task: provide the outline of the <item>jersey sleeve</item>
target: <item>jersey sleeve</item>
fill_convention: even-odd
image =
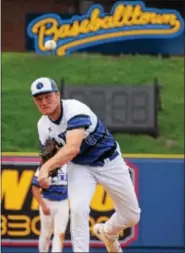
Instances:
[[[32,185],[39,187],[40,187],[40,183],[39,185],[38,180],[39,168],[38,168],[34,175],[32,179]]]
[[[74,116],[67,122],[67,130],[70,130],[78,128],[83,128],[87,129],[91,124],[91,121],[90,116],[83,114],[79,114]]]
[[[67,130],[70,130],[80,128],[84,128],[86,129],[90,127],[92,123],[91,118],[90,111],[88,107],[82,103],[78,101],[73,101],[73,103],[71,105],[68,115],[67,126]]]

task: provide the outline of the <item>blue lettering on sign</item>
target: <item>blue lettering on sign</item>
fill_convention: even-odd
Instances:
[[[175,10],[160,9],[154,8],[149,8],[141,1],[117,1],[112,7],[109,13],[105,12],[103,6],[99,4],[92,5],[84,15],[74,15],[69,19],[65,19],[54,13],[49,13],[39,16],[30,22],[27,28],[27,32],[30,38],[34,39],[35,50],[37,53],[48,54],[48,49],[45,45],[46,40],[53,40],[57,46],[55,50],[56,55],[61,56],[70,55],[72,52],[89,47],[95,46],[102,44],[118,41],[123,41],[129,39],[138,39],[149,38],[153,39],[162,38],[173,38],[183,33],[184,29],[184,20],[180,13]]]

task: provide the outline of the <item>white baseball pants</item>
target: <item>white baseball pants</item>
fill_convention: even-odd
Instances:
[[[89,243],[90,239],[89,228],[89,221],[90,203],[97,184],[100,183],[111,197],[115,205],[115,209],[116,211],[109,220],[105,223],[108,233],[113,237],[117,236],[121,230],[135,225],[139,222],[140,216],[140,210],[134,188],[130,176],[128,168],[120,153],[120,155],[113,160],[106,159],[104,167],[96,167],[76,165],[71,163],[67,166],[68,172],[68,190],[71,212],[71,233],[74,252],[89,252]]]
[[[52,252],[62,252],[63,246],[61,237],[65,234],[65,231],[68,223],[69,215],[69,207],[68,198],[67,200],[57,201],[51,201],[47,199],[43,199],[46,203],[46,205],[50,208],[51,214],[52,215],[44,215],[41,208],[40,209],[40,223],[41,227],[39,239],[39,252],[47,252],[49,251],[49,247],[51,236],[53,233],[52,248]]]

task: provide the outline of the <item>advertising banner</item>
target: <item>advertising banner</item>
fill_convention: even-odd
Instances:
[[[39,159],[36,157],[4,157],[2,163],[1,179],[2,181],[2,191],[1,208],[2,212],[1,217],[1,224],[2,246],[32,246],[37,245],[38,239],[40,232],[40,221],[37,201],[33,198],[31,190],[31,184],[32,178],[39,164]],[[114,207],[110,197],[101,185],[97,185],[96,190],[91,202],[91,209],[89,218],[91,246],[100,247],[104,245],[94,236],[93,229],[93,224],[106,221],[114,212]],[[123,232],[120,233],[120,240],[122,245],[125,246],[137,239],[137,226],[135,227],[126,229],[123,236]],[[137,193],[137,168],[129,162],[130,174]],[[71,245],[70,230],[69,232],[70,220],[67,228],[65,246]]]
[[[80,51],[86,49],[90,51],[97,50],[101,52],[110,52],[114,49],[107,48],[107,44],[116,43],[118,50],[123,53],[126,50],[134,51],[131,47],[127,48],[129,44],[136,40],[136,44],[140,43],[139,49],[137,46],[136,52],[142,53],[144,49],[151,53],[163,53],[172,52],[175,42],[171,39],[178,38],[176,42],[182,49],[184,25],[184,21],[180,13],[176,10],[151,8],[147,7],[142,1],[119,1],[114,3],[110,12],[105,12],[104,8],[99,4],[92,5],[84,15],[63,15],[59,13],[46,13],[40,14],[28,13],[26,19],[26,27],[27,49],[32,49],[39,54],[51,54],[51,51],[58,56],[62,56],[69,55],[73,52]],[[123,41],[129,41],[127,47],[124,47]],[[168,45],[167,51],[165,52],[165,47]],[[143,42],[147,40],[148,38],[149,42]],[[150,44],[154,38],[153,44]],[[97,46],[102,46],[101,48],[97,48]],[[179,53],[176,48],[176,54]],[[48,45],[52,45],[49,49]],[[171,42],[168,44],[168,39]],[[45,42],[50,41],[49,44]],[[157,39],[157,45],[155,45]]]

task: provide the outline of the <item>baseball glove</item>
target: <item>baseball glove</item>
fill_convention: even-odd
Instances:
[[[47,139],[42,150],[40,154],[41,159],[42,157],[41,165],[43,164],[55,155],[58,151],[60,147],[57,142],[53,139]],[[53,177],[57,175],[57,170],[61,168],[57,168],[56,169],[51,172],[50,172],[49,176]]]

